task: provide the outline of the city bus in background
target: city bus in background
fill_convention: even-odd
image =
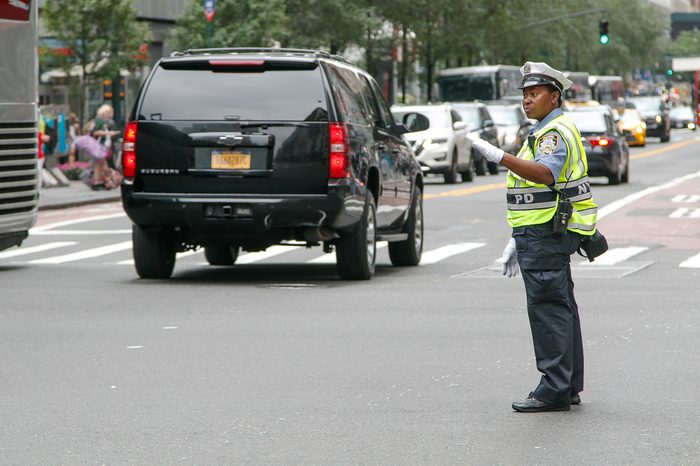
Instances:
[[[35,224],[38,208],[39,180],[37,119],[38,83],[37,19],[37,2],[30,0],[0,0],[0,158],[0,250],[20,245],[28,235],[28,231]]]
[[[608,103],[624,99],[625,95],[625,85],[622,77],[618,76],[605,76],[591,75],[589,78],[589,85],[593,99],[601,103]]]
[[[450,68],[440,71],[437,78],[438,94],[440,101],[447,102],[473,101],[478,100],[485,101],[498,100],[509,97],[522,98],[522,91],[518,88],[523,80],[519,67],[507,65],[494,65],[492,66],[478,66],[454,68]]]
[[[570,88],[564,92],[564,99],[571,101],[586,101],[593,100],[591,89],[589,85],[589,73],[585,72],[570,72],[568,71],[563,73],[572,83]]]

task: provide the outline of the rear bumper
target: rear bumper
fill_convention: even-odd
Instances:
[[[588,169],[588,176],[607,176],[617,172],[617,160],[611,153],[607,153],[589,154],[587,155]]]
[[[330,186],[327,194],[262,195],[238,194],[145,193],[133,191],[133,185],[122,183],[122,203],[127,214],[134,223],[144,227],[182,227],[190,238],[224,237],[229,238],[244,237],[276,242],[284,235],[283,230],[300,227],[325,227],[337,230],[346,229],[360,220],[364,206],[365,191],[359,189],[348,180],[342,180],[336,185]]]

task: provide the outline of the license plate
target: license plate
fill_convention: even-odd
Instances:
[[[237,151],[213,151],[211,155],[211,169],[244,169],[246,170],[251,168],[251,156],[250,154]]]

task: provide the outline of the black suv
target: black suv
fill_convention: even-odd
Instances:
[[[376,241],[388,241],[392,264],[406,266],[419,264],[423,246],[422,173],[404,136],[406,128],[396,124],[375,81],[363,70],[325,52],[308,50],[231,48],[187,50],[159,60],[143,84],[125,130],[122,159],[123,174],[122,197],[124,209],[133,222],[133,252],[137,274],[143,278],[167,278],[172,274],[176,252],[203,246],[209,265],[234,265],[239,251],[260,251],[277,244],[308,246],[322,245],[325,252],[336,251],[338,274],[345,279],[370,279],[375,270]]]

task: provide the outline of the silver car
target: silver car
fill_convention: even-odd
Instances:
[[[445,183],[457,183],[459,173],[463,181],[473,181],[475,174],[470,141],[465,137],[468,132],[467,125],[449,103],[434,105],[418,105],[414,106],[394,105],[391,110],[397,123],[403,124],[410,132],[404,135],[411,144],[418,160],[424,172],[444,175]]]

